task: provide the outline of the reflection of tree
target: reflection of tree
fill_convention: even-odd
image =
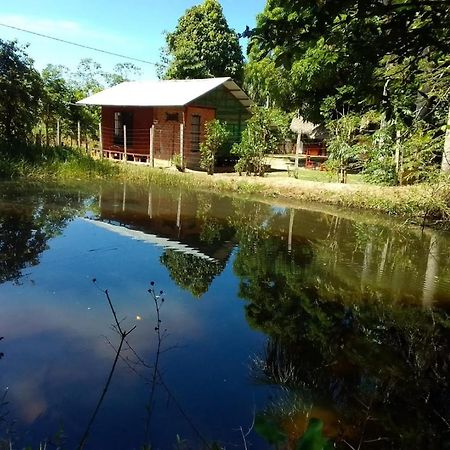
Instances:
[[[202,225],[200,235],[200,240],[205,243],[210,245],[217,241],[221,240],[221,232],[223,231],[223,227],[219,221],[214,215],[211,210],[212,208],[212,200],[210,196],[199,194],[198,197],[198,201],[197,218],[201,221]]]
[[[348,299],[342,290],[325,290],[315,275],[313,251],[308,243],[296,245],[293,254],[287,251],[284,240],[275,238],[265,231],[272,219],[267,217],[259,224],[241,224],[239,249],[234,264],[235,273],[240,277],[240,296],[247,301],[246,314],[250,324],[269,335],[269,342],[265,353],[255,364],[254,374],[259,380],[285,388],[279,401],[264,411],[289,435],[301,436],[308,417],[316,416],[325,422],[325,432],[338,442],[338,448],[349,448],[343,443],[345,439],[356,448],[365,446],[365,441],[376,440],[376,448],[444,448],[450,435],[448,424],[450,413],[447,400],[450,394],[448,370],[450,366],[450,318],[445,312],[436,310],[432,312],[415,307],[389,306],[384,298],[380,300],[379,293],[366,292],[355,305],[352,290],[347,291]]]
[[[71,218],[77,214],[82,207],[81,200],[78,193],[64,193],[58,190],[48,191],[34,187],[35,190],[33,194],[20,190],[16,184],[4,188],[3,198],[15,198],[14,204],[7,203],[0,208],[0,283],[12,280],[17,282],[22,277],[22,272],[25,268],[38,264],[40,255],[47,247],[48,240],[58,234]]]
[[[191,292],[194,296],[199,297],[206,293],[214,278],[222,272],[224,268],[224,264],[217,262],[208,260],[204,258],[171,250],[166,250],[161,257],[161,261],[167,268],[173,281],[182,288]]]

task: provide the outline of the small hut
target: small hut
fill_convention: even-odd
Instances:
[[[327,136],[327,132],[323,126],[314,124],[311,122],[305,121],[303,117],[299,116],[293,118],[290,127],[291,131],[297,134],[297,138],[295,162],[295,167],[298,168],[299,164],[299,159],[301,155],[305,158],[305,167],[314,167],[315,162],[321,163],[327,159],[325,140]]]

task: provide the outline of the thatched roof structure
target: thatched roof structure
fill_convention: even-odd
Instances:
[[[292,132],[306,136],[313,139],[325,139],[327,136],[327,132],[323,125],[317,125],[310,122],[306,121],[301,117],[294,117],[291,123],[290,128]]]

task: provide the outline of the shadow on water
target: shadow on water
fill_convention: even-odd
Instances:
[[[131,344],[121,330],[121,317],[114,324],[121,337],[113,367],[122,366],[108,394],[109,406],[99,409],[99,429],[114,426],[122,400],[133,389],[137,392],[129,422],[136,428],[119,431],[136,446],[149,443],[167,449],[180,429],[201,448],[216,439],[225,445],[292,448],[316,430],[338,448],[365,449],[450,448],[449,370],[450,366],[450,318],[448,314],[450,283],[450,236],[434,231],[406,227],[395,221],[352,221],[335,214],[322,214],[305,209],[283,208],[231,197],[150,187],[104,185],[99,194],[32,187],[27,190],[11,185],[0,194],[0,283],[12,282],[18,288],[26,270],[32,270],[49,247],[49,239],[58,238],[74,217],[89,217],[75,221],[78,236],[127,249],[115,260],[97,255],[91,270],[100,270],[103,284],[113,283],[126,300],[119,302],[122,313],[139,321]],[[159,299],[148,322],[139,323],[142,317],[134,312],[143,306],[128,296],[150,270],[172,283],[167,291],[180,296],[167,311],[167,327],[181,346],[164,355],[164,371],[160,371],[161,337]],[[245,396],[251,389],[256,399],[239,409],[257,412],[242,414],[238,408],[221,405],[230,395]],[[92,393],[83,411],[91,411],[107,366],[106,362],[95,377],[98,383],[84,381]],[[103,332],[103,313],[93,318],[89,338]],[[233,390],[229,391],[227,370],[215,375],[215,368],[235,366]],[[204,411],[222,410],[224,427],[220,429]],[[145,407],[153,426],[137,420],[138,409]],[[92,448],[108,441],[107,433],[95,440],[96,426],[92,427]],[[197,399],[189,395],[198,379],[206,380]],[[125,375],[145,384],[143,389],[125,381]],[[78,295],[77,277],[68,288]],[[95,367],[96,355],[82,361]],[[162,410],[163,403],[173,404],[169,413]],[[172,433],[159,437],[168,425]],[[252,427],[245,433],[243,419]],[[80,435],[78,423],[70,429]],[[216,375],[223,384],[212,385]],[[245,357],[239,361],[236,355],[240,350]],[[74,311],[86,320],[85,311]],[[250,370],[242,362],[251,359]],[[184,354],[182,348],[186,342],[190,347]],[[75,346],[72,353],[77,356],[81,351]],[[202,298],[202,303],[185,300]],[[245,315],[246,322],[235,321]],[[64,420],[65,411],[57,419]]]

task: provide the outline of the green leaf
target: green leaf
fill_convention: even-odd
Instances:
[[[309,423],[308,428],[301,439],[299,441],[297,446],[297,450],[330,450],[333,448],[333,444],[327,439],[323,435],[323,422],[318,419],[312,418]]]
[[[286,434],[282,432],[277,424],[270,418],[266,416],[262,415],[257,415],[255,419],[255,423],[254,428],[257,433],[270,444],[278,444],[286,442],[287,438]]]

